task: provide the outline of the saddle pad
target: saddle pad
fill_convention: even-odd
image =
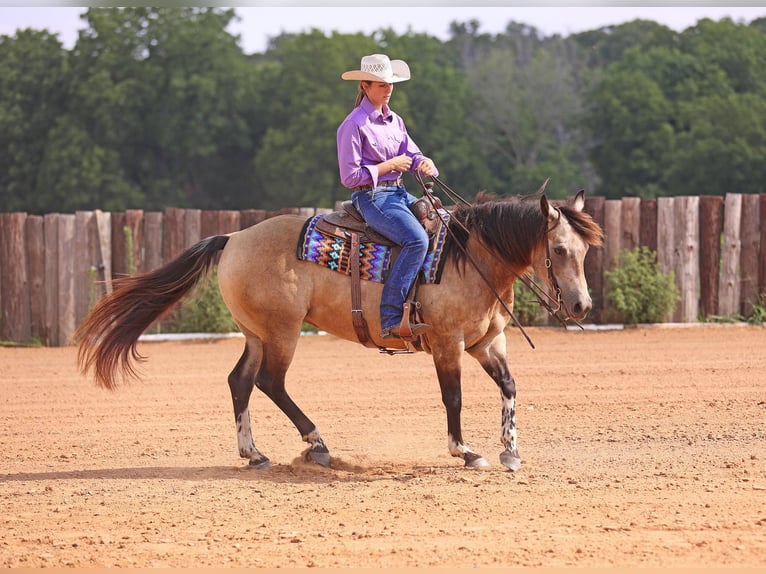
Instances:
[[[323,215],[318,215],[307,220],[299,237],[297,253],[298,259],[315,263],[346,275],[350,275],[349,263],[351,239],[327,235],[316,229],[316,223]],[[393,247],[370,242],[360,243],[360,276],[362,280],[384,283],[393,262]],[[443,262],[442,256],[447,235],[447,226],[443,225],[432,243],[432,247],[427,254],[421,272],[424,283],[438,283],[441,277]]]

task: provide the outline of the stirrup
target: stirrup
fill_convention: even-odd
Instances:
[[[423,323],[418,323],[416,324],[410,324],[411,335],[401,335],[401,324],[384,330],[381,333],[381,339],[399,339],[414,340],[427,331],[432,327],[430,325]]]

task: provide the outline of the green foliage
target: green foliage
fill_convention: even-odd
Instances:
[[[513,286],[514,290],[514,298],[513,313],[521,325],[539,325],[543,323],[542,317],[543,317],[540,304],[536,296],[520,281],[516,281]]]
[[[220,294],[217,279],[217,268],[214,268],[208,275],[168,318],[163,321],[163,331],[173,333],[199,332],[204,333],[220,333],[237,332],[239,328],[233,319]]]
[[[607,298],[620,320],[627,324],[663,322],[681,298],[672,273],[662,273],[656,259],[656,253],[643,245],[635,250],[622,249],[616,269],[604,272],[607,282]]]
[[[746,319],[749,323],[758,325],[766,323],[766,294],[761,294],[758,298],[757,302],[753,303],[752,314]]]
[[[469,200],[481,189],[504,195],[527,194],[542,180],[552,175],[556,198],[581,187],[605,197],[761,193],[766,174],[766,36],[762,17],[749,24],[706,20],[680,33],[650,21],[637,21],[569,36],[544,37],[534,28],[510,21],[502,34],[480,33],[478,22],[453,23],[447,43],[429,35],[381,29],[371,34],[326,34],[318,30],[274,37],[265,53],[246,55],[227,27],[236,16],[233,9],[214,7],[88,7],[76,45],[69,51],[48,31],[22,30],[12,37],[0,35],[0,210],[38,213],[178,207],[206,209],[330,207],[350,194],[338,181],[335,131],[353,104],[357,85],[340,79],[341,72],[358,66],[361,55],[380,51],[409,62],[413,79],[396,87],[392,104],[424,152],[435,159],[442,179]],[[407,184],[418,193],[414,179],[407,175]]]

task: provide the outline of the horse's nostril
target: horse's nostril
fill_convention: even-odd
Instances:
[[[580,304],[579,302],[574,305],[574,310],[575,314],[580,315],[582,312],[583,307],[581,303]]]

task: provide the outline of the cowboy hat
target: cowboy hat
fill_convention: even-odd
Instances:
[[[343,73],[341,77],[345,80],[354,80],[393,83],[410,80],[410,70],[408,65],[402,60],[390,60],[385,54],[373,54],[365,56],[361,59],[361,65],[359,70],[353,70]]]

